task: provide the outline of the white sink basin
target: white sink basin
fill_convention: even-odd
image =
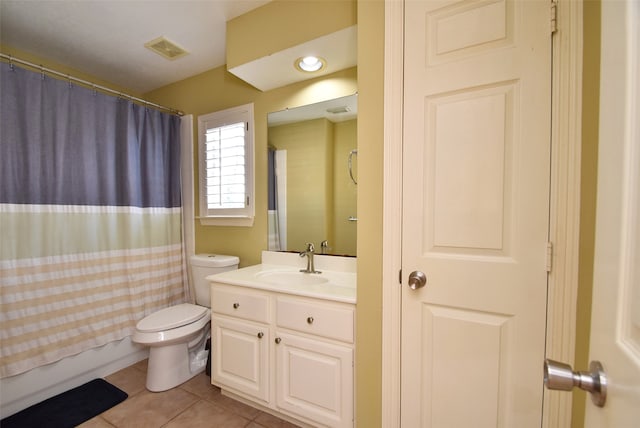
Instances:
[[[220,283],[309,297],[348,303],[356,303],[356,286],[357,282],[356,271],[356,259],[351,257],[316,255],[315,266],[323,272],[319,274],[311,274],[299,272],[307,264],[295,253],[263,251],[263,263],[207,276],[206,279],[212,283]]]
[[[276,285],[314,285],[327,283],[328,279],[322,276],[322,274],[314,274],[291,271],[261,271],[255,275],[259,280]]]

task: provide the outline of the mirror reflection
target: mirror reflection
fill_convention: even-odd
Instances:
[[[314,243],[316,254],[356,255],[357,203],[357,94],[332,100],[271,113],[268,118],[269,176],[268,233],[269,251],[304,251],[307,242]]]

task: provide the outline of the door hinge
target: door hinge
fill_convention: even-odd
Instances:
[[[551,2],[550,11],[550,26],[551,34],[553,34],[558,30],[557,25],[557,0],[556,2],[555,0]]]
[[[551,272],[552,267],[553,255],[553,246],[552,242],[547,242],[546,255],[546,270],[547,272]]]
[[[399,276],[398,278],[400,286],[402,283],[402,269],[400,269],[399,272]]]

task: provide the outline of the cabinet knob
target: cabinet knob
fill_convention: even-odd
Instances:
[[[263,338],[264,334],[263,332],[259,332],[257,335],[257,336],[259,339]]]
[[[233,307],[234,309],[238,309],[240,305],[238,304],[240,303],[233,303]]]
[[[278,344],[282,343],[281,342],[281,338],[277,337],[275,339],[275,343]]]
[[[309,324],[313,324],[314,320],[314,318],[312,317],[308,317],[307,319],[307,323]]]

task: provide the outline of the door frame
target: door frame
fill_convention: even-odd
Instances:
[[[553,36],[552,63],[552,100],[550,218],[549,240],[552,244],[551,270],[548,277],[546,357],[561,361],[574,361],[578,276],[581,152],[583,10],[582,0],[549,0],[550,18],[552,5],[557,8],[557,30]],[[400,427],[401,371],[400,367],[401,331],[401,306],[402,288],[398,283],[398,273],[401,269],[402,219],[402,170],[404,26],[404,1],[385,0],[384,118],[383,250],[382,367],[382,426]],[[570,426],[573,394],[554,394],[544,390],[543,427]],[[542,361],[540,361],[540,374],[542,387]]]

